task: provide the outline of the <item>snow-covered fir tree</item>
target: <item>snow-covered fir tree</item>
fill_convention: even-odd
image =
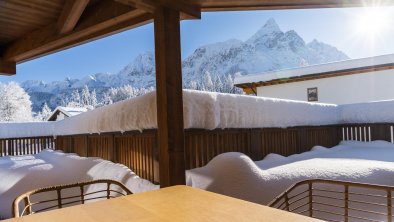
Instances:
[[[197,81],[191,80],[193,81],[191,81],[187,84],[184,86],[184,88],[189,89],[198,90],[199,86],[198,88],[198,84]]]
[[[203,86],[202,90],[205,91],[214,91],[214,86],[210,72],[206,71],[203,76],[202,85]]]
[[[211,75],[211,73],[207,72],[206,71],[200,81],[191,81],[188,83],[184,84],[184,88],[187,89],[216,92],[226,93],[239,94],[243,94],[242,90],[234,86],[234,78],[232,75],[228,75],[221,78],[220,75]]]
[[[79,104],[83,107],[92,105],[91,104],[91,95],[89,89],[87,85],[86,84],[82,90],[81,95],[80,99],[81,97],[81,104]]]
[[[213,86],[214,84],[214,88],[213,91],[218,92],[223,92],[223,86],[221,78],[218,76],[220,75],[216,75],[214,79]]]
[[[128,99],[145,94],[149,92],[154,90],[154,88],[153,87],[145,88],[135,88],[129,85],[125,85],[123,86],[109,89],[104,95],[103,98],[103,102],[102,102],[104,105]]]
[[[90,95],[90,105],[93,107],[97,107],[98,103],[97,98],[96,91],[94,88],[92,92]]]
[[[64,106],[71,107],[82,107],[81,103],[81,99],[80,94],[78,90],[79,89],[74,90],[71,94],[71,97],[65,101],[67,101],[67,104]]]
[[[101,102],[101,103],[98,104],[100,105],[109,105],[113,103],[113,101],[110,93],[108,91],[104,93],[103,98]]]
[[[97,95],[95,90],[94,88],[91,92],[86,84],[81,91],[81,94],[78,89],[74,90],[71,94],[69,98],[64,99],[63,101],[67,101],[66,103],[62,102],[63,106],[72,107],[81,107],[91,109],[93,109],[98,106]]]
[[[45,102],[43,106],[41,111],[35,116],[35,120],[42,121],[46,121],[51,114],[52,114],[52,110],[49,107],[46,102]]]
[[[32,111],[30,97],[25,91],[25,90],[16,83],[12,81],[11,83],[5,84],[0,83],[0,121],[11,122],[19,122],[32,121]]]

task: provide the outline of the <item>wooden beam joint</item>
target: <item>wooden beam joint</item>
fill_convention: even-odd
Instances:
[[[73,30],[80,18],[82,14],[89,2],[89,0],[67,0],[66,3],[60,16],[57,23],[57,29],[59,34],[64,34],[69,32]]]
[[[167,8],[175,10],[180,12],[180,19],[200,19],[201,17],[201,8],[199,5],[190,3],[190,2],[182,0],[114,0],[116,1],[123,4],[127,5],[144,10],[147,12],[154,14],[161,8]]]

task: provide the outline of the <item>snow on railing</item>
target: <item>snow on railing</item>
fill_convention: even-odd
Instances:
[[[211,130],[215,129],[236,128],[283,128],[297,126],[315,126],[366,123],[394,123],[394,101],[385,101],[344,105],[323,104],[250,96],[188,90],[184,90],[184,129],[206,129]],[[98,134],[106,132],[122,132],[157,128],[156,101],[155,91],[147,94],[100,108],[55,122],[19,123],[0,123],[0,138],[14,138],[85,134]],[[361,127],[344,129],[343,139],[362,140],[367,141],[371,139],[369,128],[362,128]]]

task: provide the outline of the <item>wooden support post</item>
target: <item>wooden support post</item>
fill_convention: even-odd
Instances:
[[[180,15],[179,11],[162,7],[156,10],[154,17],[155,47],[156,68],[157,100],[158,136],[159,157],[160,169],[159,168],[161,188],[173,185],[185,184],[185,170],[184,147],[183,105],[182,94],[181,48],[180,43]]]

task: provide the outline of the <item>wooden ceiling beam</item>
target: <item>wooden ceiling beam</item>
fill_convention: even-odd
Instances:
[[[95,4],[86,8],[77,25],[70,33],[63,35],[58,35],[56,27],[57,23],[52,24],[28,34],[22,38],[5,47],[4,51],[1,57],[6,61],[10,61],[19,63],[61,50],[72,47],[76,45],[112,34],[150,22],[153,16],[140,9],[135,9],[131,7],[108,0],[100,0]]]
[[[136,8],[139,8],[153,14],[161,7],[166,7],[181,12],[181,19],[200,19],[201,17],[201,7],[197,4],[193,4],[188,1],[180,0],[114,0],[120,3],[132,6]]]
[[[59,18],[57,24],[58,33],[60,34],[64,34],[69,32],[73,30],[81,16],[83,12],[87,6],[89,2],[89,0],[68,0],[65,5]]]
[[[155,2],[151,0],[115,0],[115,1],[125,5],[127,5],[131,6],[135,8],[141,9],[145,11],[153,14],[155,11],[158,4]]]
[[[0,75],[8,75],[6,76],[15,75],[16,73],[16,63],[14,62],[5,62],[1,60],[0,61]]]

